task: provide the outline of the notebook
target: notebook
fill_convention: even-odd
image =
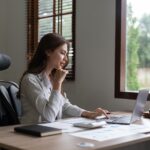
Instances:
[[[27,134],[35,136],[39,136],[40,137],[52,135],[58,134],[62,133],[62,130],[57,128],[43,126],[41,125],[37,125],[33,124],[35,125],[28,125],[16,127],[13,129],[17,132]]]
[[[148,97],[149,91],[150,90],[145,89],[144,90],[140,90],[137,97],[136,102],[136,103],[133,110],[132,115],[121,116],[117,117],[118,116],[111,117],[108,119],[106,119],[106,121],[107,123],[120,124],[128,125],[136,121],[137,120],[139,120],[143,114],[145,105]]]

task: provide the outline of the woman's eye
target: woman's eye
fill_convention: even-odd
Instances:
[[[65,52],[61,52],[61,54],[65,55]]]

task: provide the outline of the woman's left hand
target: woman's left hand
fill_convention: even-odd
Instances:
[[[82,112],[81,116],[84,117],[92,119],[94,119],[98,116],[104,115],[105,116],[108,118],[109,118],[108,115],[109,114],[111,113],[107,110],[100,108],[98,108],[93,111],[86,111]]]

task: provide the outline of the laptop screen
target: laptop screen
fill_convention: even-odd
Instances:
[[[135,121],[140,119],[144,111],[144,108],[148,97],[149,91],[150,90],[144,89],[142,90],[140,90],[138,94],[136,102],[132,115],[131,119],[131,123]]]

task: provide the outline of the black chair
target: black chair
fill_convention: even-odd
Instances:
[[[19,88],[17,84],[15,82],[11,81],[0,80],[0,126],[8,125],[17,124],[19,123],[19,119],[21,115],[21,103],[17,97],[17,95],[16,97]],[[0,71],[7,69],[8,69],[11,64],[11,60],[10,57],[4,54],[0,54]]]
[[[0,85],[2,85],[6,87],[8,90],[9,86],[11,86],[12,85],[16,87],[17,88],[19,88],[18,84],[12,81],[10,81],[0,80]]]
[[[15,111],[17,114],[18,119],[20,119],[22,113],[21,110],[21,102],[19,98],[18,100],[17,94],[19,90],[19,88],[17,87],[12,84],[12,86],[11,84],[8,88],[8,92],[10,96],[12,103],[13,107],[15,110]]]
[[[4,86],[0,86],[0,93],[1,107],[3,107],[3,111],[5,111],[1,114],[5,114],[3,115],[5,116],[1,115],[1,120],[0,124],[1,126],[6,125],[8,125],[19,124],[19,120],[16,112],[13,106],[12,101],[7,90]]]

